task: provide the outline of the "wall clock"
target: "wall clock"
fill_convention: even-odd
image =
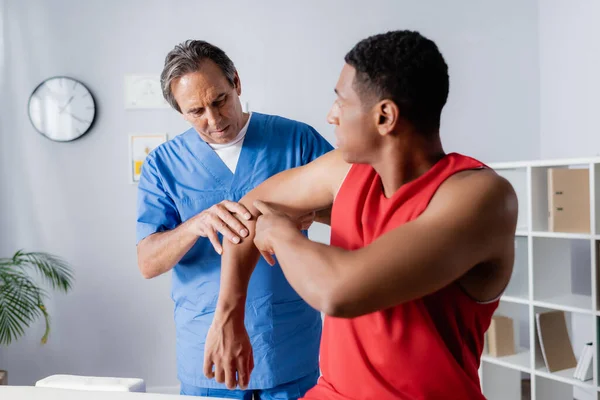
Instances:
[[[82,82],[69,77],[59,76],[46,79],[35,88],[30,97],[28,107],[29,118],[32,124],[37,131],[52,140],[62,142],[72,141],[79,138],[89,131],[93,124],[96,114],[96,107],[94,99],[90,91]]]

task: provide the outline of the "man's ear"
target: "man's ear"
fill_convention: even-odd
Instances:
[[[237,70],[235,73],[233,84],[238,96],[242,95],[241,94],[241,82]]]
[[[380,135],[384,136],[388,134],[394,130],[399,122],[400,116],[399,109],[395,102],[388,99],[386,99],[377,103],[374,108],[374,112],[376,120],[375,124]]]

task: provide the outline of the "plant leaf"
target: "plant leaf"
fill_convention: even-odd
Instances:
[[[16,273],[11,276],[3,272],[0,276],[0,344],[7,345],[24,334],[24,329],[30,326],[33,321],[41,315],[39,305],[42,300],[43,294],[39,288],[25,275]]]
[[[73,275],[71,268],[65,261],[58,257],[48,253],[42,252],[26,252],[18,251],[13,257],[13,264],[22,267],[33,267],[41,274],[52,287],[52,288],[66,292],[72,287]]]
[[[0,345],[7,345],[24,334],[24,330],[35,320],[40,317],[44,318],[46,328],[41,341],[46,344],[50,331],[50,317],[45,307],[43,300],[47,297],[47,293],[34,282],[28,274],[28,270],[33,269],[37,271],[52,288],[66,292],[72,287],[73,277],[70,266],[60,258],[48,253],[40,252],[31,252],[17,251],[12,258],[0,258]]]

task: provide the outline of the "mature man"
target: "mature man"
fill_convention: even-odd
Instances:
[[[509,183],[477,160],[455,153],[445,154],[439,137],[440,117],[448,95],[449,83],[447,66],[435,43],[416,32],[394,31],[364,39],[349,52],[336,87],[337,98],[327,118],[335,127],[339,148],[304,166],[280,173],[253,190],[240,201],[259,219],[249,221],[250,235],[235,247],[225,244],[222,274],[239,276],[238,281],[224,281],[221,285],[241,286],[259,258],[257,247],[270,262],[274,253],[290,284],[309,304],[327,314],[321,347],[322,379],[305,397],[311,400],[377,399],[382,400],[447,399],[483,399],[477,373],[485,334],[501,294],[510,279],[514,256],[514,238],[518,208],[515,192]],[[333,205],[331,246],[312,242],[298,233],[297,223],[287,217]],[[216,373],[235,376],[234,365],[215,365]]]
[[[175,303],[178,375],[182,394],[224,397],[248,398],[256,395],[263,399],[296,399],[316,383],[318,376],[318,349],[321,333],[321,315],[303,301],[287,282],[280,268],[272,268],[265,262],[258,263],[252,279],[246,278],[242,285],[225,285],[232,290],[219,293],[219,284],[229,282],[233,277],[221,274],[222,247],[218,234],[226,238],[225,242],[237,243],[249,233],[241,221],[250,216],[247,209],[235,203],[256,186],[276,173],[306,164],[331,150],[331,145],[308,125],[276,116],[243,112],[240,104],[241,82],[234,64],[222,50],[204,41],[187,41],[176,46],[166,57],[161,83],[166,99],[193,127],[161,146],[149,155],[144,164],[139,187],[137,230],[139,268],[144,277],[151,278],[173,269],[172,297]],[[234,362],[239,375],[227,387],[232,390],[238,383],[243,390],[229,391],[217,375],[217,382],[203,375],[204,358],[209,362]]]

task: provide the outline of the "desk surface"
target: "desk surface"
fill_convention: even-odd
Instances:
[[[191,397],[187,396],[143,393],[104,391],[84,391],[36,387],[28,386],[6,386],[0,385],[0,399],[5,400],[80,400],[84,398],[87,400],[183,400],[187,399],[202,400],[227,400],[222,399],[203,397]]]

